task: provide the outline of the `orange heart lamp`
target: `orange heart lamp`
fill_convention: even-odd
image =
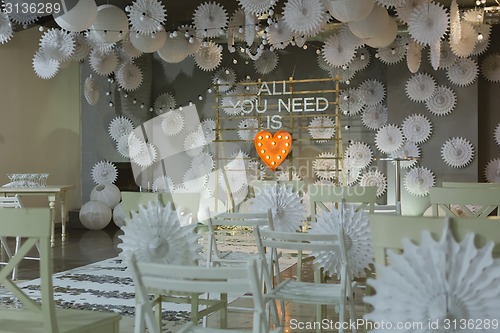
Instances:
[[[292,147],[292,138],[291,134],[285,131],[281,130],[272,135],[270,132],[264,130],[257,133],[254,138],[254,142],[257,153],[267,167],[273,171],[275,171],[280,164],[286,159]]]

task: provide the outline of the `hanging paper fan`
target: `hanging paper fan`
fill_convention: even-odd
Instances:
[[[364,98],[363,93],[360,88],[354,89],[349,88],[341,92],[339,99],[339,107],[342,112],[346,115],[352,116],[357,114],[361,112],[365,106],[365,102]]]
[[[189,133],[186,137],[184,141],[184,150],[189,156],[193,157],[199,155],[202,151],[204,146],[207,144],[206,139],[203,132],[200,127],[195,130]]]
[[[213,157],[209,152],[202,152],[202,153],[192,158],[191,163],[191,167],[193,170],[195,175],[207,175],[214,169],[215,165]]]
[[[99,91],[97,87],[97,83],[95,79],[91,75],[85,79],[84,84],[84,96],[88,104],[93,105],[94,105],[98,102],[99,98]]]
[[[452,51],[450,45],[447,41],[443,41],[441,42],[440,53],[439,65],[438,69],[447,69],[451,67],[455,62],[457,58],[457,57]]]
[[[115,76],[120,87],[126,91],[130,91],[137,90],[142,83],[143,76],[142,72],[139,67],[132,63],[127,63],[120,66],[116,72]]]
[[[334,67],[338,67],[347,66],[354,57],[356,51],[355,47],[351,44],[346,43],[342,38],[340,34],[337,33],[330,36],[325,42],[322,49],[323,56],[328,64]]]
[[[408,46],[406,54],[407,64],[408,68],[411,73],[415,73],[419,70],[421,62],[421,46],[413,40],[408,43]]]
[[[129,139],[128,135],[124,135],[120,137],[116,143],[116,150],[120,155],[121,156],[125,158],[130,158],[129,147]]]
[[[102,52],[95,48],[91,53],[89,59],[90,64],[92,68],[97,74],[101,75],[106,76],[112,73],[115,69],[118,63],[118,59],[115,52],[111,51],[107,53]]]
[[[473,53],[472,51],[472,55],[480,55],[484,53],[488,49],[490,41],[491,27],[489,24],[482,24],[475,28],[478,32],[477,41]]]
[[[238,128],[239,128],[238,132],[238,136],[239,136],[241,140],[248,141],[252,141],[259,130],[259,127],[258,120],[253,118],[248,118],[250,119],[244,119],[239,123]]]
[[[500,146],[500,124],[497,124],[497,125],[494,130],[494,140],[497,145]]]
[[[126,223],[122,228],[124,234],[118,237],[123,241],[118,246],[122,250],[120,257],[128,261],[133,254],[139,262],[149,262],[153,263],[191,266],[198,264],[199,254],[201,250],[201,246],[198,240],[200,238],[199,234],[195,231],[196,223],[190,224],[189,217],[184,217],[180,213],[175,211],[170,203],[164,206],[158,201],[150,201],[147,206],[140,205],[138,212],[132,212],[132,217],[126,219]]]
[[[371,106],[379,104],[384,100],[385,94],[385,88],[382,82],[375,79],[370,79],[364,81],[358,88],[363,98],[366,105]]]
[[[35,54],[33,60],[33,68],[35,72],[40,78],[45,79],[51,79],[56,75],[59,70],[60,66],[60,62],[56,60],[50,59],[47,57],[43,51],[39,49]]]
[[[394,42],[388,46],[383,48],[378,48],[376,57],[382,62],[389,65],[396,64],[400,62],[405,58],[406,54],[407,48],[406,44],[407,40],[401,36],[397,36]]]
[[[259,91],[260,84],[256,81],[250,80],[252,79],[247,78],[238,82],[234,90],[234,95],[239,97],[239,99],[244,100],[250,100],[252,101],[257,99]]]
[[[343,186],[351,186],[355,184],[360,179],[361,175],[361,169],[352,167],[349,165],[347,165],[348,161],[344,161],[344,169],[342,170],[342,174],[340,184]]]
[[[173,110],[166,112],[161,115],[162,120],[161,123],[161,128],[164,134],[168,136],[174,136],[180,134],[184,128],[185,124],[185,120],[183,115],[180,111],[176,110]]]
[[[285,23],[283,19],[279,19],[278,21],[273,24],[269,26],[269,30],[267,34],[268,42],[276,49],[283,49],[290,44],[293,37],[293,33],[286,23]]]
[[[434,95],[429,99],[424,102],[428,111],[435,115],[439,116],[443,116],[448,114],[452,112],[456,105],[456,96],[453,90],[446,86],[438,86],[435,91]]]
[[[333,69],[333,67],[328,64],[322,54],[323,53],[318,53],[317,56],[317,61],[318,65],[321,69],[325,71],[329,71]]]
[[[375,171],[369,171],[363,174],[360,181],[360,185],[363,186],[373,186],[377,187],[377,189],[376,193],[377,197],[380,197],[386,192],[387,188],[387,177],[381,172],[377,170],[373,170]]]
[[[156,161],[157,155],[156,147],[151,143],[145,143],[140,151],[136,156],[132,157],[131,158],[132,162],[136,163],[138,165],[143,168],[150,166]]]
[[[75,61],[82,61],[89,55],[90,51],[90,46],[87,42],[87,40],[83,34],[79,33],[71,33],[72,37],[74,41],[74,50],[70,58]]]
[[[375,136],[375,142],[377,147],[381,152],[386,153],[390,153],[397,150],[402,146],[403,142],[403,134],[401,129],[395,125],[389,124],[379,128]]]
[[[484,174],[487,181],[487,182],[492,183],[500,183],[500,158],[496,158],[489,161],[484,170]]]
[[[205,139],[207,143],[211,143],[216,140],[216,122],[212,119],[206,119],[201,122],[201,130],[203,133],[205,137]]]
[[[481,65],[481,72],[484,77],[487,81],[495,83],[500,82],[500,55],[499,53],[495,53],[487,56],[483,61]]]
[[[377,130],[386,124],[388,119],[387,112],[387,107],[381,104],[373,106],[368,106],[364,111],[362,115],[362,121],[363,125],[369,129],[373,130]]]
[[[477,62],[470,58],[458,58],[454,65],[450,67],[447,71],[447,76],[449,81],[454,84],[462,87],[470,85],[474,82],[478,75],[478,67]]]
[[[412,13],[417,8],[421,5],[429,3],[429,1],[427,0],[407,0],[400,6],[396,8],[396,13],[398,18],[403,22],[407,24],[408,24]]]
[[[413,142],[405,141],[402,147],[395,151],[390,153],[390,157],[395,158],[406,158],[410,157],[415,159],[410,160],[406,160],[399,161],[400,167],[405,168],[409,168],[414,166],[418,163],[418,158],[420,158],[420,148],[417,144]],[[393,161],[393,164],[396,164],[396,161]]]
[[[297,172],[293,171],[290,172],[286,171],[279,171],[275,173],[275,179],[279,181],[298,181],[302,180],[302,178]]]
[[[208,38],[212,38],[220,36],[224,34],[228,23],[228,16],[226,11],[222,5],[218,3],[214,2],[207,2],[199,5],[195,10],[193,14],[193,20],[197,33],[198,37]]]
[[[441,155],[444,162],[451,167],[460,168],[466,167],[469,163],[470,164],[474,156],[474,148],[471,142],[465,138],[459,137],[454,137],[449,139],[442,145],[441,150]]]
[[[321,141],[330,139],[334,137],[335,133],[335,121],[331,117],[325,116],[319,116],[312,118],[308,125],[309,134],[312,139]]]
[[[13,32],[12,25],[9,19],[9,17],[5,12],[1,11],[0,12],[0,43],[3,44],[9,41],[13,36]]]
[[[455,43],[450,40],[450,46],[453,53],[459,57],[466,57],[470,56],[473,52],[477,41],[477,34],[473,26],[469,22],[461,21],[461,37],[459,41]]]
[[[353,59],[349,62],[348,66],[350,70],[357,72],[363,70],[368,67],[369,64],[371,59],[370,53],[366,47],[360,47],[355,51],[355,55]]]
[[[275,51],[265,50],[264,50],[261,55],[253,64],[255,69],[257,73],[262,74],[267,74],[275,70],[278,64],[279,59],[278,55]]]
[[[414,114],[405,118],[403,122],[402,127],[403,133],[408,142],[413,142],[419,144],[424,142],[428,140],[432,132],[432,125],[429,119],[423,115]]]
[[[436,87],[436,83],[434,79],[431,75],[424,73],[418,73],[409,78],[406,84],[406,88],[405,88],[407,96],[413,101],[418,102],[423,102],[432,97],[435,91]]]
[[[228,29],[228,33],[229,39],[233,38],[233,39],[241,41],[245,41],[246,19],[245,11],[241,8],[234,11],[229,20]]]
[[[95,183],[99,185],[100,184],[113,183],[116,181],[118,173],[116,166],[112,163],[107,161],[100,161],[95,164],[92,169],[92,178]]]
[[[344,66],[342,67],[330,67],[331,69],[329,72],[330,77],[333,78],[339,79],[339,82],[349,84],[351,79],[353,78],[356,73],[355,71],[350,70],[348,66]]]
[[[152,185],[153,192],[172,192],[175,187],[174,181],[173,181],[172,177],[164,175],[155,178]]]
[[[463,14],[463,20],[469,23],[474,26],[478,26],[484,22],[484,10],[482,9],[468,9],[470,10],[466,10]]]
[[[404,185],[407,191],[411,194],[417,196],[425,196],[429,194],[429,188],[435,186],[435,178],[434,173],[430,170],[424,167],[416,167],[409,170],[405,176],[404,181]]]
[[[285,22],[294,33],[305,35],[316,35],[321,29],[327,18],[326,16],[325,9],[321,0],[289,0],[284,4],[283,14],[283,18]]]
[[[438,41],[430,45],[429,54],[430,61],[431,65],[434,70],[438,70],[440,65],[439,62],[440,62],[441,52],[441,41]]]
[[[113,118],[109,125],[108,130],[110,136],[114,141],[118,141],[119,138],[124,135],[128,135],[133,131],[134,127],[134,126],[131,120],[127,118],[122,116],[118,116],[118,117]]]
[[[206,47],[202,46],[195,54],[195,61],[198,67],[204,71],[210,71],[214,70],[218,67],[222,60],[222,46],[218,45],[211,41],[206,44]]]
[[[175,98],[172,93],[168,92],[159,95],[156,99],[154,105],[154,110],[157,115],[163,114],[164,113],[175,108],[176,106],[176,102]]]
[[[246,13],[257,15],[265,14],[266,13],[276,4],[277,0],[238,0],[239,3]]]
[[[126,34],[128,35],[122,39],[121,42],[121,48],[124,53],[132,60],[139,57],[143,55],[143,52],[139,50],[131,43],[130,38],[130,34]]]
[[[115,46],[115,42],[104,42],[100,40],[96,40],[98,39],[92,33],[91,35],[89,31],[86,31],[85,34],[86,42],[90,45],[91,49],[96,50],[102,53],[108,53],[113,50]]]
[[[166,20],[166,10],[164,6],[160,1],[154,0],[135,0],[129,8],[128,15],[131,29],[141,34],[151,34],[159,31]]]
[[[116,145],[116,149],[120,155],[126,158],[132,158],[136,156],[143,148],[144,142],[140,139],[132,132],[128,135],[124,135],[120,137],[117,141]]]
[[[276,184],[264,187],[259,195],[255,197],[254,202],[251,208],[253,212],[264,212],[271,208],[274,227],[275,231],[290,232],[294,232],[300,229],[302,225],[304,206],[298,193],[294,191],[292,186],[286,186],[286,184]]]
[[[41,15],[37,15],[39,11],[29,11],[30,7],[25,7],[31,3],[23,0],[2,0],[3,4],[4,12],[8,8],[10,8],[8,15],[11,21],[24,27],[26,27],[34,23],[39,19]]]
[[[322,180],[331,180],[335,179],[338,172],[337,163],[337,159],[334,153],[324,152],[319,154],[313,162],[313,169],[316,176],[317,177]]]
[[[347,147],[344,155],[344,159],[348,161],[348,165],[353,168],[362,169],[368,166],[372,162],[373,153],[369,145],[363,142],[353,142]]]
[[[212,82],[214,85],[218,85],[217,87],[219,92],[226,92],[232,89],[233,88],[236,81],[236,75],[235,71],[231,68],[225,67],[223,67],[216,71],[212,77]]]
[[[414,40],[423,45],[430,45],[440,41],[444,36],[447,31],[449,19],[448,14],[442,5],[434,2],[428,2],[430,3],[425,3],[418,6],[413,9],[408,20],[408,25],[409,33]]]
[[[328,212],[324,211],[317,215],[315,223],[311,224],[310,234],[339,234],[341,227],[343,231],[344,240],[347,250],[347,255],[350,265],[351,275],[358,277],[365,276],[366,272],[373,263],[374,259],[374,255],[370,231],[368,223],[368,216],[366,212],[362,210],[356,211],[353,205],[338,209],[334,207]],[[336,274],[341,274],[342,258],[339,251],[326,252],[325,250],[320,252],[312,252],[311,254],[314,258],[314,263],[318,264],[323,269],[325,273]]]
[[[189,192],[200,192],[205,186],[208,180],[208,178],[207,174],[200,174],[196,172],[193,168],[190,168],[184,173],[183,178],[183,187]]]
[[[222,98],[221,107],[222,110],[228,115],[239,115],[242,113],[241,102],[242,102],[241,98],[235,97],[231,97],[227,96]]]
[[[366,44],[365,43],[363,39],[353,34],[349,27],[347,23],[342,23],[338,31],[342,40],[347,44],[349,44],[353,45],[355,49],[361,47]]]
[[[461,37],[461,29],[460,14],[458,5],[456,0],[452,0],[450,7],[450,41],[456,44],[460,41]]]

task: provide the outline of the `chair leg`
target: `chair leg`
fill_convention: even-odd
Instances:
[[[225,329],[227,328],[228,312],[228,299],[227,294],[222,294],[221,293],[220,298],[224,303],[224,308],[220,310],[220,328]]]
[[[198,325],[199,317],[199,312],[198,314],[199,308],[199,297],[198,295],[194,295],[191,299],[191,321],[196,325]]]
[[[297,254],[297,274],[296,272],[297,280],[301,282],[302,268],[303,255],[302,251],[298,251]]]
[[[16,237],[15,250],[14,254],[15,253],[16,255],[21,245],[21,237]],[[12,273],[12,280],[16,280],[17,278],[17,270],[18,268],[16,264],[16,267],[13,268]]]

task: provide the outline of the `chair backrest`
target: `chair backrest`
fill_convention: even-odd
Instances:
[[[489,188],[500,188],[500,183],[487,183],[467,182],[442,182],[441,187],[446,188],[476,188],[480,189]]]
[[[181,292],[196,293],[232,293],[236,294],[251,293],[254,301],[253,332],[265,333],[269,331],[260,280],[256,262],[252,260],[248,261],[246,265],[227,267],[213,267],[181,266],[140,262],[136,261],[135,256],[132,256],[130,263],[136,291],[136,302],[142,306],[144,316],[149,332],[160,333],[161,331],[154,317],[148,294],[147,289],[162,290],[169,293]]]
[[[497,216],[500,216],[500,211],[498,208],[500,205],[500,188],[447,188],[433,187],[429,189],[429,196],[432,208],[432,216],[438,216],[440,207],[444,211],[447,216],[458,216],[454,207],[459,208],[462,217],[486,217],[496,210]],[[472,205],[475,209],[471,209]]]
[[[0,208],[21,208],[22,206],[22,204],[18,195],[14,195],[16,196],[0,196]]]
[[[123,191],[122,194],[122,201],[125,217],[130,217],[130,213],[133,211],[138,211],[141,205],[147,206],[148,202],[152,201],[156,201],[160,200],[163,205],[173,200],[169,192],[160,192],[156,193],[148,192],[133,192]]]
[[[0,284],[7,288],[23,305],[23,309],[16,318],[12,318],[12,313],[10,313],[9,318],[23,322],[27,320],[34,321],[39,321],[44,328],[44,332],[51,332],[55,333],[59,332],[55,314],[55,305],[53,295],[51,246],[50,243],[51,229],[50,208],[22,208],[16,209],[0,208],[0,235],[7,237],[22,237],[27,239],[9,261],[7,265],[0,270]],[[40,256],[40,262],[39,264],[41,284],[41,304],[37,303],[11,280],[11,272],[37,243]]]
[[[251,184],[253,191],[253,192],[255,196],[259,195],[259,193],[262,193],[263,189],[267,186],[271,186],[275,184],[285,184],[292,187],[293,191],[298,193],[301,195],[306,189],[304,182],[299,180],[281,181],[275,181],[277,180],[270,181],[256,180],[251,183]]]

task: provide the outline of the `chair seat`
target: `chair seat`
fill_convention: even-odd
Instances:
[[[327,305],[332,304],[338,304],[342,298],[341,297],[341,285],[337,284],[322,284],[305,282],[288,279],[279,284],[272,292],[267,294],[266,297],[277,299],[292,300],[299,303],[308,304],[323,304]]]
[[[260,258],[258,254],[258,253],[253,254],[249,253],[235,252],[230,251],[226,252],[221,252],[219,258],[212,258],[212,262],[222,264],[226,263],[227,264],[242,262],[246,262],[250,259],[258,260]]]
[[[119,322],[122,317],[118,314],[103,312],[77,310],[75,309],[64,309],[56,308],[56,316],[60,333],[119,333]],[[25,310],[6,309],[0,311],[0,332],[43,333],[47,333],[42,325],[39,321],[30,321],[31,312],[26,312],[26,319],[22,321],[16,320],[19,317],[19,313]]]
[[[252,329],[226,329],[210,328],[198,326],[192,323],[189,323],[182,327],[177,333],[252,333]],[[283,328],[279,328],[274,330],[270,330],[269,333],[281,333]]]

